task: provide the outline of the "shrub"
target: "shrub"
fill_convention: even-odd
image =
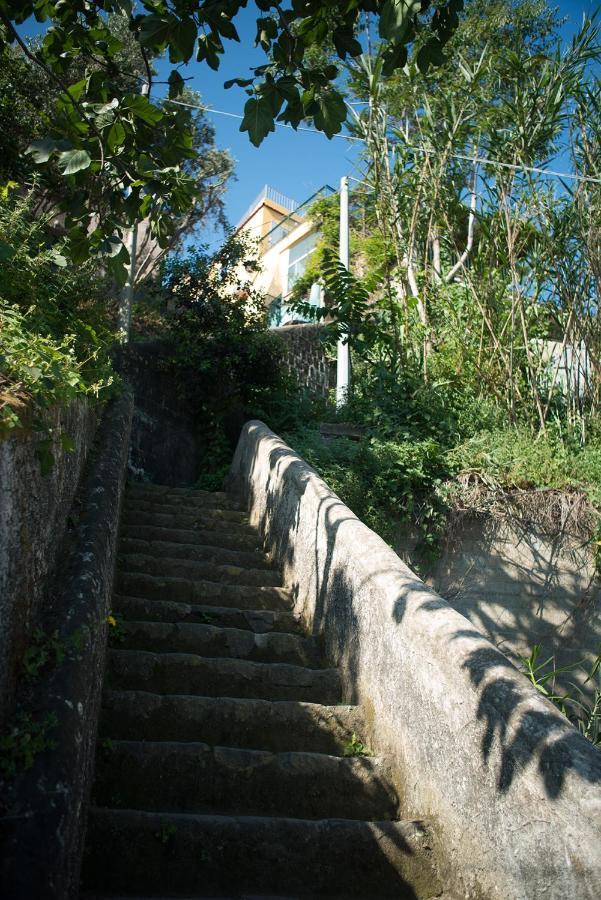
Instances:
[[[109,354],[113,339],[109,309],[102,291],[102,280],[89,264],[76,270],[65,267],[57,240],[44,216],[36,218],[34,194],[14,199],[7,196],[0,199],[0,434],[16,427],[28,427],[43,431],[46,427],[45,411],[53,405],[68,402],[80,394],[103,399],[114,380]]]

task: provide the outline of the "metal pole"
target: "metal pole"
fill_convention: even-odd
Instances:
[[[342,264],[349,270],[349,210],[348,177],[344,175],[340,182],[340,221],[339,244],[339,257]],[[337,346],[337,371],[336,404],[339,408],[347,402],[350,381],[350,356],[348,343],[340,339]]]
[[[123,289],[118,314],[119,328],[121,339],[124,343],[128,343],[130,336],[131,321],[135,282],[138,228],[138,222],[134,221],[131,228],[128,248],[130,257],[130,261],[127,280]],[[145,82],[141,85],[140,93],[143,97],[149,94],[150,86],[148,82]]]

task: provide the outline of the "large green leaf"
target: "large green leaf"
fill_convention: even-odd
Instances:
[[[247,131],[251,141],[257,148],[268,133],[275,130],[274,117],[272,106],[268,98],[264,97],[257,98],[250,98],[246,103],[244,109],[244,118],[240,126],[240,131]]]
[[[164,47],[171,37],[175,19],[171,16],[148,15],[141,18],[140,31],[140,40],[143,45],[149,46],[158,49]]]
[[[125,129],[120,121],[115,121],[110,128],[108,132],[106,141],[109,152],[112,153],[124,143],[126,135]]]
[[[318,98],[318,108],[314,114],[314,119],[316,127],[321,130],[329,137],[340,132],[343,123],[346,119],[347,115],[347,110],[345,102],[341,94],[332,90]]]
[[[194,51],[197,35],[197,27],[193,19],[186,17],[177,22],[172,28],[169,39],[169,59],[171,63],[185,62],[189,61]]]
[[[386,0],[382,7],[379,24],[379,33],[381,37],[387,40],[391,40],[397,43],[401,43],[404,39],[415,15],[420,11],[421,5],[421,0]]]
[[[422,73],[426,73],[430,65],[438,67],[444,64],[445,58],[441,42],[436,38],[432,38],[422,47],[417,55],[417,66]]]
[[[64,175],[70,175],[89,167],[91,162],[91,158],[85,150],[72,149],[59,154],[58,161],[59,167]]]
[[[140,95],[129,95],[128,99],[124,103],[125,108],[130,109],[134,116],[140,119],[150,125],[154,126],[162,119],[163,115],[160,109],[152,104],[147,97]]]
[[[27,154],[31,154],[36,164],[41,164],[47,162],[52,154],[56,149],[56,141],[49,137],[48,137],[32,141],[25,151]]]

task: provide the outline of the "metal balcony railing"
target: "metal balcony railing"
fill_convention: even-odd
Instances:
[[[240,220],[237,227],[239,227],[262,202],[267,199],[272,201],[292,212],[298,205],[297,201],[287,196],[268,185],[265,185],[251,204],[246,211],[244,215]]]

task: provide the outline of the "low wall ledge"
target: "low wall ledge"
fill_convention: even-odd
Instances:
[[[341,667],[347,702],[360,702],[369,714],[372,729],[368,737],[375,752],[388,754],[395,766],[404,816],[429,820],[436,834],[436,851],[446,894],[452,897],[527,900],[543,896],[549,900],[597,900],[601,880],[601,755],[471,622],[423,583],[377,535],[361,522],[328,487],[316,472],[262,422],[252,420],[243,427],[226,486],[246,503],[251,524],[259,529],[267,551],[279,566],[295,600],[295,609],[310,632],[321,636],[332,664]]]

